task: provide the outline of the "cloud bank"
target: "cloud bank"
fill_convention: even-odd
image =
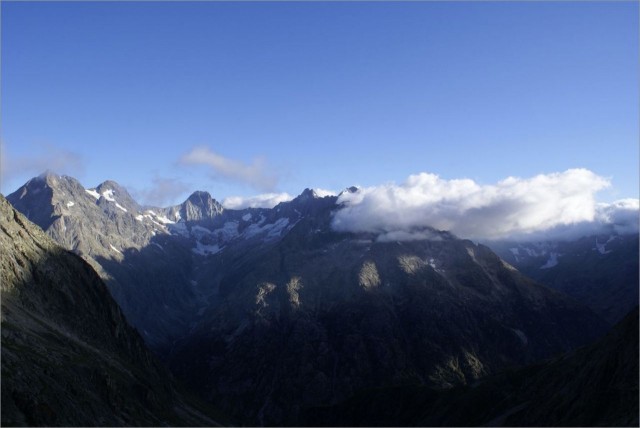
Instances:
[[[181,157],[178,163],[182,165],[204,165],[209,167],[213,175],[248,185],[260,191],[270,192],[275,189],[278,181],[278,177],[274,172],[269,171],[263,159],[255,159],[252,163],[248,165],[241,162],[224,157],[206,147],[200,146],[193,149]]]
[[[287,193],[268,193],[249,197],[234,196],[225,198],[222,202],[223,207],[227,209],[261,208],[272,208],[282,202],[292,201],[293,197]]]
[[[538,175],[527,179],[510,177],[493,185],[481,185],[469,179],[445,180],[433,174],[423,173],[412,175],[402,185],[390,184],[360,189],[354,193],[343,193],[337,201],[344,206],[335,213],[332,225],[335,230],[342,231],[379,233],[382,240],[392,236],[417,239],[416,231],[429,227],[450,231],[461,237],[480,240],[503,239],[529,239],[542,233],[564,235],[568,237],[571,229],[594,230],[613,225],[619,230],[638,230],[638,200],[628,199],[609,204],[596,204],[594,197],[597,192],[609,186],[611,181],[585,169],[571,169],[564,172]]]

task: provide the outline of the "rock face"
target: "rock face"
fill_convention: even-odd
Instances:
[[[443,391],[420,387],[379,388],[364,391],[339,405],[310,409],[301,424],[313,426],[580,426],[639,426],[638,352],[638,311],[637,306],[605,337],[596,343],[542,363],[488,377],[472,385]]]
[[[487,244],[502,258],[526,275],[541,283],[571,296],[580,302],[588,306],[613,325],[620,320],[639,302],[639,242],[638,235],[621,235],[613,233],[606,235],[586,236],[578,239],[562,241],[528,242],[496,242]]]
[[[180,206],[179,211],[182,219],[186,221],[198,221],[211,219],[223,212],[223,208],[218,202],[214,200],[208,192],[196,191]]]
[[[213,425],[214,421],[190,401],[185,400],[174,386],[169,374],[147,350],[141,337],[132,329],[95,271],[78,256],[59,247],[39,228],[19,213],[0,194],[0,246],[2,253],[0,269],[0,284],[2,292],[2,425],[59,425],[63,426],[92,425]]]

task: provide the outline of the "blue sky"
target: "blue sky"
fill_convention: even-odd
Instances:
[[[638,197],[639,170],[638,2],[491,2],[327,3],[119,2],[2,2],[2,192],[8,194],[46,167],[76,177],[89,188],[109,178],[129,187],[136,196],[163,203],[179,202],[195,189],[207,190],[217,199],[271,192],[299,193],[306,187],[340,190],[354,184],[366,186],[405,181],[410,174],[425,172],[449,179],[468,178],[482,185],[496,183],[510,176],[529,177],[583,167],[612,182],[597,194],[600,201]]]

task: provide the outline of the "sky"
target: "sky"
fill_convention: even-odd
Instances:
[[[580,203],[567,210],[586,208],[593,218],[596,204],[639,198],[639,37],[638,2],[1,2],[1,192],[6,195],[46,169],[78,178],[85,187],[93,187],[108,179],[117,181],[141,202],[162,206],[182,202],[193,190],[206,190],[229,207],[269,205],[293,197],[308,187],[337,192],[353,184],[369,190],[370,195],[421,189],[422,196],[439,188],[459,190],[456,183],[467,183],[485,197],[493,192],[519,193],[508,183],[549,183],[559,177]],[[542,205],[568,196],[556,193]]]

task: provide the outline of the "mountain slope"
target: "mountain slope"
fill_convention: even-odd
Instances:
[[[562,241],[530,242],[495,242],[487,244],[502,258],[526,275],[541,283],[571,296],[592,309],[613,325],[620,320],[639,302],[639,243],[638,234],[622,235],[612,233],[608,235],[585,236],[578,239]]]
[[[0,278],[2,294],[2,425],[60,425],[64,426],[91,425],[215,425],[214,421],[180,394],[171,381],[169,373],[156,362],[135,330],[131,328],[99,277],[80,257],[61,248],[17,211],[0,194],[0,247],[2,251]]]
[[[447,388],[470,383],[510,366],[529,363],[589,342],[604,333],[606,326],[595,314],[563,295],[536,284],[500,260],[489,248],[456,238],[449,233],[426,229],[420,234],[431,238],[418,241],[387,242],[375,235],[338,233],[329,227],[336,198],[311,198],[304,194],[279,209],[293,208],[303,214],[285,236],[271,245],[249,249],[240,243],[208,258],[212,272],[224,271],[211,278],[216,304],[206,310],[189,336],[175,344],[170,358],[172,370],[212,401],[219,402],[243,423],[265,425],[298,425],[306,408],[334,403],[364,389],[381,386],[418,385]]]
[[[561,356],[553,360],[489,377],[469,386],[465,386],[446,391],[439,391],[422,387],[380,388],[362,392],[337,406],[309,409],[302,424],[318,426],[549,426],[639,426],[638,350],[638,309],[636,308],[605,337],[596,343]]]

